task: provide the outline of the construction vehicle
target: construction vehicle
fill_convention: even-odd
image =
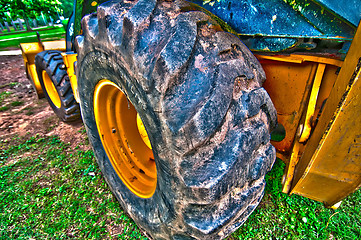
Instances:
[[[337,207],[340,201],[358,188],[361,183],[361,132],[360,128],[361,114],[360,82],[361,52],[360,3],[329,0],[273,0],[269,1],[225,0],[162,1],[149,0],[98,1],[79,0],[75,2],[73,17],[69,22],[66,42],[33,43],[21,45],[28,74],[40,98],[44,94],[57,115],[64,121],[79,120],[80,112],[91,144],[104,177],[123,208],[139,226],[156,239],[221,239],[226,237],[241,225],[256,207],[262,198],[265,184],[264,175],[271,169],[276,156],[286,163],[282,192],[300,195],[323,203],[328,207]]]

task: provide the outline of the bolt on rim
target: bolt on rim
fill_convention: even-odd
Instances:
[[[156,188],[157,178],[156,165],[148,136],[140,116],[120,88],[115,84],[108,80],[102,80],[95,86],[94,97],[94,114],[96,123],[101,141],[109,159],[115,171],[123,182],[133,193],[142,198],[150,198],[154,193]]]

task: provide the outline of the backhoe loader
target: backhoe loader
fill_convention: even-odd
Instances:
[[[361,65],[361,5],[359,1],[309,0],[194,0],[188,1],[124,0],[102,1],[76,0],[72,17],[68,23],[66,41],[41,42],[21,44],[27,73],[39,97],[45,96],[56,114],[64,121],[69,122],[82,119],[99,166],[105,179],[123,208],[153,239],[223,239],[243,224],[262,199],[265,183],[264,176],[271,168],[277,156],[287,164],[283,178],[283,193],[296,194],[324,203],[326,207],[337,207],[344,198],[359,188],[361,181],[361,95],[360,69]]]

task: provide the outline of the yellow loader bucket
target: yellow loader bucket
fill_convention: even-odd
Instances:
[[[45,50],[54,50],[65,51],[66,47],[66,43],[65,40],[60,40],[56,41],[52,41],[39,43],[40,42],[26,43],[21,43],[20,46],[22,53],[26,70],[27,76],[31,82],[35,91],[37,94],[38,98],[42,98],[43,97],[43,93],[39,80],[36,70],[35,61],[35,56],[39,53]]]

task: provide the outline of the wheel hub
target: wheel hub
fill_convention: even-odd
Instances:
[[[157,179],[156,166],[148,135],[139,115],[133,106],[118,86],[109,80],[102,80],[95,86],[94,97],[94,110],[95,120],[102,143],[112,165],[118,175],[126,186],[136,195],[143,198],[148,198],[152,196],[155,190]]]

